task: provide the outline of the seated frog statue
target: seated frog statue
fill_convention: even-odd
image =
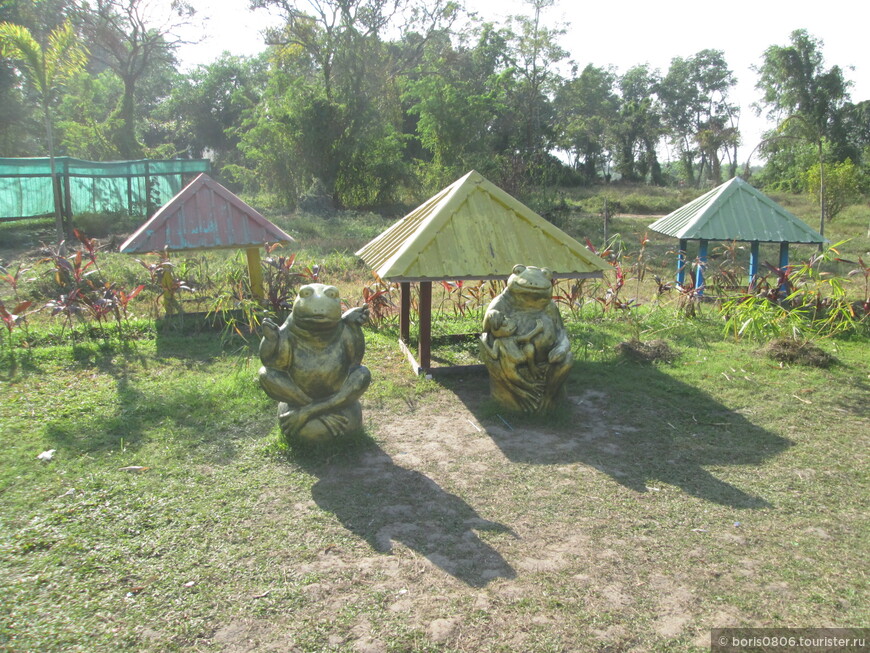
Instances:
[[[562,397],[564,383],[573,363],[570,345],[558,308],[552,300],[552,272],[546,268],[516,265],[513,269],[504,291],[491,302],[484,316],[480,355],[489,373],[491,393],[495,400],[510,410],[532,413],[543,412],[555,406]]]
[[[368,319],[368,306],[353,308],[342,314],[339,292],[335,287],[314,282],[300,288],[289,317],[280,327],[270,320],[264,320],[259,353],[262,364],[259,374],[260,384],[268,396],[279,401],[278,414],[281,431],[288,441],[323,442],[359,430],[362,426],[362,411],[359,399],[371,382],[370,370],[361,364],[366,346],[361,327]]]

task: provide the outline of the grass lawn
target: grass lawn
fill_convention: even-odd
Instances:
[[[136,320],[120,343],[112,325],[76,340],[45,309],[13,336],[31,347],[11,348],[9,335],[0,344],[0,651],[20,652],[499,651],[709,651],[711,629],[722,627],[868,627],[868,462],[870,363],[866,328],[814,341],[836,361],[827,367],[775,362],[758,342],[726,336],[716,305],[704,302],[690,319],[671,293],[657,298],[653,274],[673,278],[674,242],[643,233],[652,217],[622,216],[610,221],[611,243],[628,278],[619,298],[642,308],[604,310],[610,280],[585,286],[583,305],[560,305],[576,356],[564,406],[546,418],[508,415],[490,401],[487,376],[471,371],[430,379],[411,376],[391,317],[366,329],[367,359],[374,381],[363,398],[365,433],[335,448],[313,451],[288,450],[279,437],[275,405],[258,386],[255,343],[240,346],[210,331],[157,328],[153,318]],[[300,265],[318,266],[352,304],[373,279],[349,253],[391,222],[382,216],[287,219],[281,226],[315,244],[299,255]],[[57,296],[55,272],[31,237],[14,225],[0,228],[5,270],[20,275],[21,288],[1,287],[8,310],[25,298],[40,307]],[[828,227],[832,242],[852,238],[820,279],[847,279],[848,301],[866,301],[868,277],[847,274],[870,249],[866,206],[852,207]],[[200,258],[176,261],[179,276],[196,278],[197,301],[207,305],[222,278],[237,289],[241,260]],[[480,305],[461,318],[460,299],[446,292],[436,298],[436,335],[477,330]],[[109,251],[100,254],[100,273],[129,291],[147,280],[141,265]],[[670,362],[639,363],[618,345],[662,340],[676,355]],[[601,218],[573,212],[560,218],[570,234],[601,243]],[[475,362],[475,348],[466,341],[433,351],[436,360]],[[160,308],[155,288],[142,292],[132,312],[141,317]],[[791,208],[806,218],[815,209],[807,202]],[[793,260],[806,259],[814,250],[796,247]],[[728,259],[715,252],[710,269]],[[33,255],[17,268],[23,250]]]
[[[280,443],[272,403],[256,385],[256,357],[247,351],[224,351],[215,337],[163,335],[122,346],[93,343],[36,348],[19,358],[18,374],[1,390],[0,508],[0,649],[11,651],[582,651],[706,650],[711,628],[729,626],[867,626],[867,501],[868,387],[870,380],[866,341],[830,341],[822,344],[839,362],[828,369],[778,365],[747,344],[722,339],[719,322],[705,316],[671,325],[665,335],[679,356],[672,364],[643,365],[623,359],[613,350],[629,328],[618,321],[569,322],[577,361],[569,383],[569,402],[548,420],[505,415],[489,402],[486,377],[471,374],[430,381],[412,378],[389,330],[369,331],[367,361],[376,379],[364,399],[366,434],[339,451],[291,452]],[[55,449],[47,463],[36,455]]]

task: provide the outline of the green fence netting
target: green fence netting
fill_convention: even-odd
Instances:
[[[66,220],[84,213],[123,213],[133,216],[147,217],[181,190],[190,177],[201,172],[210,172],[209,160],[148,160],[95,162],[66,157],[56,157],[55,162],[61,190],[62,212]],[[0,158],[0,221],[51,215],[55,212],[51,178],[50,160],[46,158]]]

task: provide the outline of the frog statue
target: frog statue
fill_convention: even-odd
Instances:
[[[262,366],[259,372],[259,381],[266,394],[277,401],[280,430],[288,441],[319,443],[357,431],[362,428],[362,411],[359,399],[371,382],[370,370],[361,364],[366,346],[361,327],[368,319],[368,306],[353,308],[342,314],[339,292],[335,287],[313,282],[300,288],[290,315],[280,327],[269,319],[263,321],[263,335],[259,350]]]
[[[509,410],[530,413],[544,412],[554,407],[562,397],[564,382],[571,368],[573,361],[570,345],[558,308],[552,300],[552,272],[546,268],[515,265],[505,288],[489,305],[484,317],[480,348],[480,354],[489,374],[492,397]]]

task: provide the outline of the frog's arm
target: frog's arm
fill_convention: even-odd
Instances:
[[[291,318],[280,328],[271,320],[267,318],[263,323],[263,337],[260,344],[259,355],[264,366],[283,370],[288,370],[292,363],[292,349],[288,335]]]
[[[566,359],[571,350],[571,346],[567,334],[561,315],[555,303],[551,302],[545,312],[552,318],[555,331],[555,342],[548,355],[548,358],[551,363],[560,362]]]

